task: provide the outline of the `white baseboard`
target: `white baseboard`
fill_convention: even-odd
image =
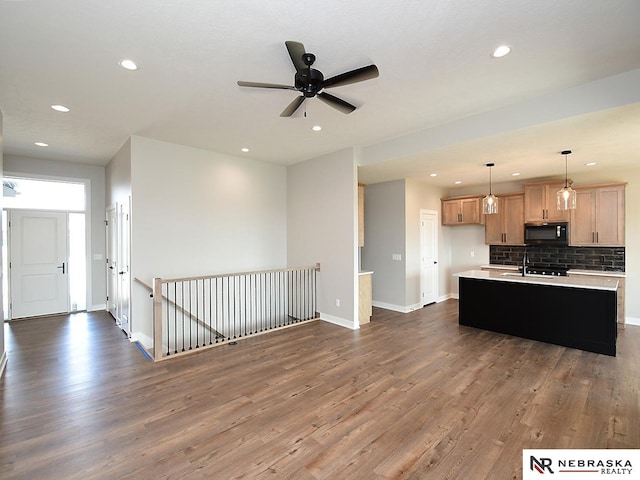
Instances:
[[[383,302],[376,301],[372,301],[372,305],[376,307],[401,313],[407,313],[423,308],[423,304],[418,303],[407,306],[396,305]],[[440,297],[436,300],[436,303],[440,303],[454,297],[450,294],[448,295],[444,295]]]
[[[87,309],[90,312],[98,311],[102,311],[106,310],[106,304],[100,304],[96,305],[93,305]]]
[[[0,379],[3,376],[8,359],[7,356],[6,351],[2,353],[2,357],[0,359]]]
[[[133,342],[137,341],[141,344],[148,350],[153,348],[153,339],[150,337],[142,333],[138,332],[132,332],[130,336],[130,341]]]
[[[322,320],[342,327],[347,328],[354,330],[359,329],[359,324],[353,322],[345,319],[321,312],[319,312],[320,318]]]
[[[640,318],[630,317],[625,317],[625,324],[630,325],[640,326]]]
[[[409,307],[392,304],[377,301],[373,300],[375,301],[372,301],[372,306],[398,312],[401,313],[407,313],[411,311]]]

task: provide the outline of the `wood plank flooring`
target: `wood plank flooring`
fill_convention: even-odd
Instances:
[[[5,325],[8,365],[0,384],[0,479],[114,479],[118,478],[191,479],[520,479],[523,448],[640,448],[640,327],[629,326],[619,334],[617,358],[457,326],[457,301],[451,300],[404,315],[375,308],[371,322],[355,332],[319,321],[222,346],[198,354],[155,364],[145,358],[121,333],[107,313],[79,314],[22,321]]]

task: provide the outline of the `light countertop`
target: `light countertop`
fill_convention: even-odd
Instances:
[[[455,277],[485,280],[522,283],[562,287],[582,288],[589,289],[616,291],[618,287],[618,279],[612,276],[608,278],[597,277],[592,275],[568,276],[563,277],[545,276],[530,274],[523,277],[516,271],[503,272],[492,270],[470,270],[454,274]]]
[[[577,269],[571,269],[566,272],[570,275],[600,276],[610,277],[625,278],[626,274],[625,272],[611,271],[589,270]],[[518,271],[520,266],[509,265],[489,264],[491,265],[481,265],[480,269],[497,270],[501,270]]]

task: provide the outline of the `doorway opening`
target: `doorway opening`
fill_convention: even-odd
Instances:
[[[3,231],[2,245],[3,265],[4,320],[14,318],[11,314],[13,297],[10,261],[15,266],[16,259],[12,259],[12,252],[21,251],[21,246],[11,245],[12,236],[8,231],[12,216],[21,218],[31,212],[56,212],[66,218],[65,226],[66,250],[63,261],[68,267],[61,270],[67,274],[64,280],[68,287],[68,293],[64,292],[66,311],[81,311],[87,309],[87,283],[86,208],[86,183],[14,177],[3,177],[3,192],[5,209],[2,213]]]

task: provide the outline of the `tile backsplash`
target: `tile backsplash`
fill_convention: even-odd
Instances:
[[[558,267],[572,269],[625,272],[625,247],[580,247],[543,245],[539,246],[513,246],[491,245],[490,250],[490,264],[507,265],[521,265],[524,252],[526,251],[530,264],[543,267]]]

